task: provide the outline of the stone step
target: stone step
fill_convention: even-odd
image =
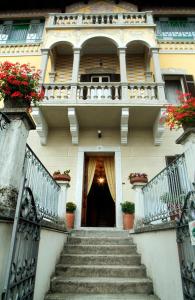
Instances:
[[[68,243],[72,244],[91,245],[132,245],[133,243],[133,242],[132,238],[128,238],[112,237],[97,238],[95,237],[70,237],[68,241]]]
[[[159,300],[159,298],[158,297],[153,295],[133,294],[92,294],[94,295],[86,294],[71,294],[55,293],[53,294],[48,294],[45,299],[46,300]]]
[[[104,265],[98,266],[100,265],[90,265],[86,266],[80,265],[76,265],[72,266],[68,265],[58,264],[56,267],[56,276],[74,277],[103,277],[101,276],[108,277],[115,277],[142,278],[146,276],[146,270],[144,266],[143,265],[137,266],[124,266],[120,265],[116,266]]]
[[[140,265],[141,261],[141,257],[137,254],[133,255],[134,254],[126,255],[102,255],[98,254],[94,255],[84,254],[62,254],[61,256],[60,263],[64,264],[73,265],[123,265]]]
[[[131,254],[136,253],[136,246],[134,245],[81,245],[67,244],[64,249],[64,254],[68,253],[76,254],[80,253],[81,254],[85,253],[86,254],[127,254]]]
[[[71,236],[78,237],[102,237],[100,238],[107,237],[122,237],[126,238],[130,235],[128,230],[121,230],[114,228],[106,228],[102,229],[96,228],[84,228],[86,229],[78,230],[74,230],[71,232]]]
[[[54,277],[51,282],[51,292],[74,293],[76,290],[76,293],[91,293],[89,294],[98,293],[114,293],[118,294],[125,293],[151,294],[153,291],[152,283],[150,279],[136,278],[108,278],[100,277],[96,278],[86,277],[71,277],[67,279],[63,277]]]

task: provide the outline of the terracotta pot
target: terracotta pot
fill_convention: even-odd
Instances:
[[[128,230],[128,229],[132,229],[134,224],[134,214],[123,213],[123,229]]]
[[[184,122],[182,123],[182,127],[184,131],[189,128],[193,128],[191,127],[195,128],[195,121],[191,122]]]
[[[74,227],[74,221],[75,217],[74,213],[68,212],[66,214],[66,226],[67,230],[73,229]]]
[[[72,178],[68,175],[64,174],[56,174],[58,175],[53,175],[53,177],[55,180],[62,181],[70,181],[71,179]]]
[[[130,178],[130,182],[131,184],[138,183],[147,183],[148,182],[148,178],[146,177],[137,176],[135,177]]]

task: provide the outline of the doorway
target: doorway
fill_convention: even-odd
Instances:
[[[93,227],[116,227],[115,198],[115,176],[114,155],[105,156],[103,155],[99,156],[95,155],[96,156],[85,155],[84,181],[83,187],[82,214],[82,226]]]

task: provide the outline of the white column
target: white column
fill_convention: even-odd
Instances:
[[[184,131],[184,133],[176,140],[176,144],[180,144],[183,145],[184,149],[186,166],[188,175],[188,178],[192,184],[195,184],[195,166],[194,162],[195,158],[195,128],[191,128]],[[192,189],[192,185],[191,186],[190,188]]]
[[[79,48],[74,48],[73,64],[72,75],[72,81],[73,83],[77,83],[78,81],[79,70],[80,62],[80,55],[81,49]]]
[[[0,161],[0,204],[5,207],[14,209],[16,206],[17,196],[21,181],[23,170],[24,159],[27,139],[30,130],[36,128],[34,123],[29,113],[24,110],[20,109],[12,111],[11,113],[9,109],[4,109],[3,112],[7,114],[7,115],[11,121],[7,129],[3,144],[1,148]]]
[[[77,86],[79,73],[80,59],[80,55],[81,49],[79,48],[74,48],[73,64],[72,75],[72,81],[71,92],[71,96],[72,100],[76,100],[77,96]]]
[[[127,78],[126,61],[126,47],[122,47],[124,48],[118,48],[119,57],[120,69],[121,84],[122,88],[122,99],[125,100],[126,100],[128,96],[127,97],[128,82]]]
[[[46,72],[47,66],[49,55],[49,49],[41,49],[42,56],[41,57],[41,62],[40,66],[41,74],[41,83],[44,83]]]
[[[151,48],[151,52],[153,60],[154,69],[155,81],[158,85],[157,88],[158,94],[158,98],[161,102],[165,102],[165,95],[164,86],[164,82],[162,78],[161,70],[160,66],[159,53],[158,48]]]
[[[144,202],[142,188],[145,184],[141,183],[137,183],[135,184],[134,184],[132,188],[133,188],[135,197],[134,200],[135,198],[134,204],[135,202],[135,215],[134,228],[136,227],[136,223],[141,219],[143,219],[145,215],[144,212]]]
[[[58,209],[58,215],[61,221],[65,221],[66,208],[67,196],[67,191],[70,186],[69,182],[61,181],[57,181],[57,182],[60,186],[61,188],[59,196]]]

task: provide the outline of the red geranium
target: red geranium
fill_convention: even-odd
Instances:
[[[44,98],[44,90],[39,91],[40,71],[35,71],[33,67],[28,64],[13,63],[6,61],[4,63],[0,63],[0,99],[5,99],[9,97],[16,100],[20,98],[25,100],[31,103],[32,102],[35,104]]]
[[[177,105],[167,105],[165,115],[162,119],[162,121],[166,123],[169,127],[171,129],[176,129],[181,128],[182,124],[186,123],[190,124],[195,122],[195,97],[192,97],[190,93],[184,94],[178,91],[179,97],[179,99],[181,103]]]

